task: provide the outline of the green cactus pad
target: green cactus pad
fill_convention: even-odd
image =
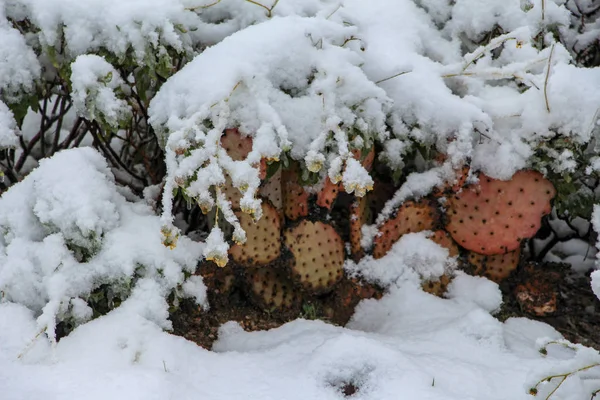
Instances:
[[[305,220],[294,227],[287,230],[284,234],[284,243],[294,256],[291,268],[293,278],[307,290],[314,293],[323,293],[329,291],[343,277],[344,249],[343,241],[332,226],[321,222],[312,222]]]
[[[236,244],[231,247],[229,251],[234,261],[239,264],[246,265],[266,265],[278,258],[281,252],[281,219],[276,209],[266,201],[262,202],[262,218],[255,222],[250,215],[240,212],[236,213],[242,227],[246,231],[247,241],[243,244]]]
[[[286,270],[272,265],[264,267],[251,268],[246,271],[246,274],[252,299],[256,301],[258,305],[267,310],[285,310],[298,309],[301,303],[302,295],[288,275]]]

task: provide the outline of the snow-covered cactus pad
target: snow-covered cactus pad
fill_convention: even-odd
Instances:
[[[241,209],[251,214],[260,212],[260,201],[254,197],[260,184],[258,166],[261,160],[277,160],[287,151],[287,156],[299,161],[311,172],[325,172],[337,182],[341,180],[346,190],[362,193],[372,186],[372,179],[362,166],[351,157],[350,143],[360,136],[362,142],[369,143],[386,135],[385,123],[388,100],[383,90],[367,78],[359,66],[363,62],[359,52],[346,45],[357,34],[357,29],[319,18],[277,17],[230,36],[202,53],[166,82],[152,102],[150,108],[151,122],[165,148],[168,172],[164,203],[165,223],[170,224],[173,189],[181,185],[187,196],[212,207],[214,203],[210,190],[225,183],[227,175],[242,192]],[[222,146],[219,139],[225,130],[234,127],[253,138],[253,149],[243,161],[234,162]]]
[[[426,200],[418,202],[410,201],[402,205],[397,211],[395,216],[382,224],[374,241],[373,256],[376,259],[382,258],[403,235],[409,233],[414,233],[433,229],[436,223],[439,218],[437,210],[434,204]]]
[[[90,147],[59,152],[52,158],[40,161],[40,166],[23,180],[10,188],[0,199],[0,289],[2,300],[22,304],[34,311],[41,326],[52,336],[57,322],[68,319],[76,324],[91,318],[92,311],[86,303],[93,291],[104,284],[123,288],[123,299],[140,286],[140,291],[152,287],[155,296],[166,296],[177,288],[203,302],[204,285],[196,278],[184,284],[186,275],[193,272],[201,255],[203,246],[181,237],[178,249],[171,250],[161,245],[160,220],[146,203],[127,200],[135,197],[116,186],[111,172],[102,156]],[[144,304],[148,298],[131,306],[164,327],[169,328],[167,304],[163,297],[156,307]]]

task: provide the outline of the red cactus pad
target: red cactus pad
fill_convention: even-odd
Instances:
[[[368,203],[366,196],[354,199],[354,201],[350,207],[350,228],[349,232],[351,249],[351,254],[354,261],[357,262],[363,257],[364,253],[361,243],[362,239],[362,227],[366,222],[368,211],[367,207]]]
[[[447,214],[448,219],[447,230],[458,244],[467,249],[486,255],[502,254],[519,248],[521,240],[533,237],[540,227],[542,217],[552,211],[550,202],[556,192],[552,184],[539,173],[534,171],[519,171],[508,181],[495,180],[480,173],[478,184],[468,186],[461,192],[449,199]]]
[[[340,183],[334,184],[328,176],[325,180],[324,186],[318,194],[316,203],[321,207],[325,208],[330,210],[339,192],[341,185]]]
[[[428,238],[442,247],[448,249],[449,253],[449,257],[455,257],[459,255],[459,249],[457,245],[447,232],[443,230],[438,230],[433,233],[434,234]]]
[[[471,251],[468,256],[468,261],[474,268],[474,273],[477,275],[482,275],[495,282],[499,283],[508,278],[512,273],[518,267],[520,258],[520,247],[515,250],[504,254],[489,255],[489,256],[479,254]]]
[[[309,208],[308,207],[308,194],[300,184],[297,172],[294,167],[293,169],[284,170],[282,176],[283,202],[284,216],[290,220],[295,220],[308,215]]]
[[[253,139],[248,136],[243,136],[239,132],[237,128],[232,128],[230,129],[226,129],[221,137],[221,145],[226,151],[231,158],[235,161],[244,161],[251,151],[253,147]],[[257,166],[259,170],[259,178],[262,180],[266,178],[267,172],[267,160],[263,157]]]
[[[375,148],[376,147],[372,146],[371,147],[367,153],[363,156],[362,153],[362,149],[358,149],[356,148],[352,150],[353,157],[357,160],[361,161],[361,165],[368,171],[371,171],[375,157]]]
[[[427,201],[423,201],[416,203],[412,201],[408,201],[401,206],[398,210],[395,217],[388,220],[379,228],[379,235],[374,239],[373,257],[376,259],[382,258],[402,236],[407,233],[414,233],[433,229],[435,222],[438,218],[437,209],[433,204]]]
[[[230,129],[226,129],[221,138],[221,145],[227,152],[230,157],[235,161],[241,161],[245,159],[252,149],[253,142],[252,138],[242,136],[237,129],[234,128]]]

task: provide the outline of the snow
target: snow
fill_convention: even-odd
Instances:
[[[123,97],[132,76],[121,76],[116,65],[126,59],[136,67],[170,66],[174,53],[188,64],[164,83],[149,106],[150,121],[165,149],[167,168],[162,217],[156,216],[153,203],[161,187],[145,188],[146,201],[117,186],[105,159],[91,147],[65,151],[40,161],[38,167],[4,193],[0,199],[0,388],[3,399],[238,399],[340,399],[343,385],[354,384],[357,399],[530,399],[529,389],[546,376],[582,369],[600,361],[597,351],[565,343],[551,326],[524,319],[498,320],[491,315],[501,307],[502,297],[497,284],[456,271],[456,261],[423,233],[404,235],[384,258],[347,262],[346,272],[386,287],[383,299],[362,301],[346,329],[315,321],[297,320],[270,331],[247,333],[233,321],[223,325],[212,353],[170,333],[168,296],[187,296],[206,309],[207,288],[194,272],[202,257],[224,263],[228,247],[223,231],[216,227],[201,243],[180,234],[173,225],[172,202],[177,189],[208,210],[217,205],[241,243],[246,237],[220,188],[227,178],[242,192],[241,209],[259,219],[260,213],[258,162],[292,158],[314,173],[342,182],[346,191],[361,195],[372,188],[373,179],[351,155],[353,147],[381,145],[381,159],[393,169],[402,168],[417,146],[433,146],[446,156],[443,164],[410,174],[376,220],[378,226],[404,201],[427,195],[433,188],[453,179],[464,162],[494,178],[507,179],[519,169],[532,167],[561,174],[579,167],[571,149],[547,149],[549,138],[585,145],[597,136],[600,69],[575,67],[573,57],[579,47],[592,45],[598,36],[600,22],[579,20],[569,0],[372,0],[288,0],[259,2],[244,0],[0,0],[0,147],[16,146],[20,127],[25,141],[37,132],[41,116],[31,109],[19,128],[14,111],[40,84],[58,78],[56,67],[67,71],[76,113],[114,128],[131,112]],[[598,380],[597,371],[585,370],[566,379],[555,398],[588,399]],[[549,255],[575,264],[581,272],[592,266],[594,255],[577,239],[558,245]],[[219,144],[224,129],[235,127],[254,141],[247,159],[235,162]],[[105,284],[122,303],[106,315],[98,317],[88,302]],[[444,300],[421,291],[422,280],[434,280],[444,275],[454,276]],[[57,342],[55,329],[60,322],[71,323],[75,330]],[[596,262],[591,287],[600,298],[600,262]],[[369,248],[378,227],[365,225],[363,245]],[[538,386],[542,399],[557,385],[555,381]],[[600,232],[600,209],[596,205],[592,224]],[[542,151],[554,161],[542,166],[536,158]],[[34,27],[26,35],[16,28],[29,23]],[[581,0],[576,6],[591,9],[593,2]],[[32,156],[23,172],[38,164]],[[74,114],[62,125],[63,137]],[[500,33],[489,41],[492,29]]]
[[[18,143],[18,130],[17,125],[12,112],[4,102],[0,101],[0,148],[15,147]]]
[[[369,281],[374,282],[384,287],[389,287],[403,281],[407,281],[417,284],[424,280],[436,280],[445,273],[453,270],[456,266],[456,260],[449,258],[449,250],[426,238],[431,232],[420,232],[402,235],[387,254],[379,260],[375,260],[372,256],[365,256],[356,264],[348,259],[345,266],[346,271],[352,275],[360,276]]]
[[[0,289],[2,300],[23,304],[36,313],[38,324],[53,338],[56,323],[74,318],[75,324],[86,322],[92,314],[81,302],[88,299],[92,291],[104,284],[114,285],[112,289],[122,300],[132,295],[122,306],[144,308],[141,312],[166,327],[170,326],[164,296],[184,283],[185,275],[193,273],[204,246],[182,237],[176,249],[172,250],[162,245],[161,221],[143,201],[130,202],[118,191],[106,162],[98,152],[88,147],[61,152],[50,159],[41,160],[40,166],[19,183],[12,186],[0,199]],[[200,282],[196,280],[187,286],[186,291],[203,304],[205,300]]]
[[[115,128],[119,127],[119,122],[126,118],[131,112],[130,108],[126,101],[118,98],[115,90],[124,88],[124,82],[115,68],[103,58],[95,55],[80,55],[71,65],[72,102],[79,115],[93,121],[97,120]]]
[[[440,299],[409,286],[394,287],[382,300],[362,302],[349,328],[340,328],[318,321],[296,320],[274,330],[248,333],[232,322],[223,325],[212,353],[182,338],[171,335],[152,322],[121,308],[81,326],[53,347],[44,335],[35,338],[37,329],[33,313],[22,306],[11,303],[0,304],[0,385],[5,400],[24,400],[40,396],[59,399],[191,399],[201,397],[216,399],[341,399],[341,386],[351,382],[359,389],[354,398],[363,399],[425,398],[442,400],[475,399],[528,399],[528,385],[538,373],[568,366],[576,361],[562,357],[543,357],[539,352],[539,338],[560,339],[560,335],[547,325],[523,319],[510,319],[503,325],[473,302]],[[561,398],[580,399],[581,389],[558,392]],[[571,389],[582,381],[574,376]]]
[[[2,39],[0,42],[0,94],[3,99],[8,102],[16,102],[21,98],[23,94],[31,92],[34,87],[34,82],[40,77],[41,71],[41,67],[37,58],[34,52],[28,45],[24,36],[9,25],[4,16],[3,8],[0,6],[0,36]]]
[[[188,50],[191,41],[188,34],[182,32],[177,27],[193,27],[198,21],[194,13],[186,11],[181,1],[161,0],[88,0],[84,2],[76,0],[5,0],[7,7],[7,16],[20,20],[27,16],[41,29],[39,40],[42,45],[54,47],[61,47],[61,34],[64,34],[64,43],[68,55],[74,58],[89,51],[99,50],[103,48],[120,57],[124,56],[131,48],[135,59],[140,65],[151,52],[169,45],[178,50]]]

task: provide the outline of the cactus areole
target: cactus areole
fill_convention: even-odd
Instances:
[[[447,230],[458,244],[467,249],[485,255],[500,254],[515,250],[520,246],[521,240],[533,237],[540,227],[542,217],[551,211],[551,201],[557,192],[552,184],[539,173],[534,171],[519,171],[508,181],[495,180],[480,173],[479,183],[470,185],[454,196],[449,199],[447,213]]]

